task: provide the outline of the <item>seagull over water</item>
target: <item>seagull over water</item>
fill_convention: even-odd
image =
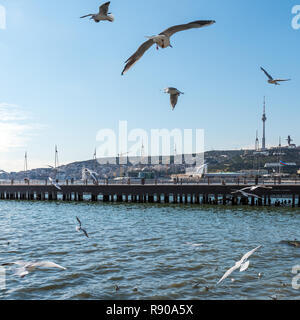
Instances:
[[[172,110],[174,110],[176,106],[178,101],[178,97],[182,94],[184,94],[185,93],[181,92],[177,89],[172,87],[167,87],[169,88],[164,89],[164,92],[168,94],[170,94],[170,100],[172,108]]]
[[[276,85],[281,85],[277,82],[289,81],[292,79],[273,79],[273,78],[265,69],[261,67],[261,70],[265,73],[269,80],[268,79],[268,83]]]
[[[22,278],[29,274],[29,273],[34,271],[38,268],[46,268],[44,269],[57,268],[62,270],[66,270],[67,269],[63,267],[50,261],[31,262],[17,261],[16,262],[10,263],[2,264],[2,266],[6,266],[17,265],[18,267],[16,273],[16,274]]]
[[[94,14],[90,14],[80,17],[81,18],[91,17],[90,20],[92,20],[92,19],[97,23],[99,23],[101,21],[108,21],[113,22],[114,20],[114,16],[110,13],[108,13],[110,2],[110,1],[105,3],[99,7],[99,13]]]
[[[187,30],[195,28],[200,28],[214,24],[216,22],[213,20],[199,20],[190,23],[174,26],[167,29],[158,35],[149,37],[147,41],[143,43],[133,55],[126,61],[126,65],[122,73],[123,76],[143,55],[149,49],[155,44],[157,49],[162,48],[172,47],[170,40],[171,36],[178,32]]]
[[[79,224],[80,225],[76,227],[76,231],[78,232],[82,231],[87,238],[89,238],[88,234],[85,229],[82,228],[82,224],[79,218],[77,216],[76,218]]]
[[[217,284],[219,284],[224,280],[233,272],[238,269],[240,269],[240,272],[246,271],[248,268],[250,264],[250,261],[248,260],[252,254],[262,247],[261,245],[259,246],[245,254],[240,261],[236,262],[234,266],[228,270],[218,282]]]

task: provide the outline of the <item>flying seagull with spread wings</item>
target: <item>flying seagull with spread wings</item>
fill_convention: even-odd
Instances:
[[[265,69],[261,67],[261,70],[265,73],[269,80],[268,79],[268,83],[276,85],[281,85],[277,82],[289,81],[292,79],[273,79],[273,78]]]
[[[83,171],[84,174],[90,176],[93,181],[94,184],[98,184],[98,177],[97,179],[98,174],[96,172],[92,171],[87,168],[84,168]]]
[[[195,28],[200,28],[214,24],[216,22],[213,20],[200,20],[196,21],[186,24],[178,25],[167,29],[158,35],[149,37],[146,38],[150,39],[143,43],[133,55],[126,61],[126,66],[122,72],[122,76],[142,57],[147,50],[151,48],[153,44],[156,44],[157,49],[162,48],[172,47],[170,40],[171,36],[178,32],[187,30]]]
[[[230,193],[235,194],[239,193],[243,196],[247,198],[250,197],[254,197],[259,199],[263,199],[261,197],[255,194],[249,193],[245,191],[242,188],[241,190],[237,190]]]
[[[57,189],[61,191],[62,190],[60,185],[50,177],[48,178],[51,184]]]
[[[248,259],[249,259],[251,255],[253,255],[256,251],[262,247],[263,246],[259,246],[245,254],[240,261],[236,262],[234,266],[228,270],[218,282],[217,284],[219,284],[224,280],[233,272],[238,269],[240,269],[240,272],[246,271],[248,269],[250,262]]]
[[[101,21],[108,21],[113,22],[114,20],[114,16],[110,13],[108,13],[109,8],[110,4],[110,1],[105,3],[99,7],[99,13],[94,14],[90,14],[80,17],[81,18],[91,17],[90,20],[92,20],[92,19],[97,23],[99,23]]]
[[[164,92],[168,94],[170,94],[170,100],[172,108],[172,110],[174,110],[176,105],[177,105],[178,99],[178,98],[181,94],[185,94],[182,92],[181,93],[178,89],[171,87],[167,87],[169,88],[164,89]]]
[[[16,273],[16,274],[22,278],[24,277],[38,268],[47,268],[45,269],[53,268],[57,268],[62,270],[66,270],[67,269],[63,267],[50,261],[31,262],[17,261],[16,262],[10,263],[2,264],[2,266],[6,266],[17,265],[18,267]]]
[[[87,238],[89,238],[89,236],[85,229],[82,228],[82,224],[79,218],[77,216],[76,218],[79,224],[80,225],[76,227],[76,231],[78,232],[82,231]]]
[[[242,189],[238,190],[237,190],[231,193],[233,194],[237,193],[241,193],[243,195],[247,197],[248,196],[252,196],[260,198],[260,197],[254,194],[249,193],[246,191],[250,191],[252,192],[261,189],[270,190],[274,189],[272,187],[261,185],[254,185],[256,186],[246,187]]]

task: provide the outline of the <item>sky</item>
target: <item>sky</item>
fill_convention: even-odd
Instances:
[[[119,121],[127,121],[129,130],[140,128],[149,132],[153,129],[203,129],[205,134],[205,150],[216,150],[254,148],[256,129],[261,141],[263,97],[266,96],[267,120],[267,146],[278,146],[279,136],[283,141],[290,134],[296,144],[300,144],[299,120],[300,116],[300,65],[299,61],[300,43],[300,29],[292,29],[293,7],[300,4],[300,0],[185,0],[179,4],[173,0],[111,0],[110,10],[115,17],[115,21],[97,23],[78,17],[90,13],[97,12],[101,2],[94,0],[54,0],[50,1],[30,0],[0,0],[0,65],[0,170],[18,171],[23,169],[24,153],[28,152],[28,169],[43,167],[54,163],[54,147],[58,146],[60,164],[91,159],[95,149],[99,144],[96,139],[99,130],[108,129],[118,132]],[[171,26],[198,20],[216,20],[216,24],[202,29],[195,29],[175,34],[171,40],[173,47],[157,51],[154,46],[125,75],[121,76],[124,63],[148,37],[157,34]],[[176,109],[172,111],[168,95],[161,90],[172,85],[185,93],[179,99]],[[293,79],[279,86],[270,85],[261,70],[261,65],[274,77]]]

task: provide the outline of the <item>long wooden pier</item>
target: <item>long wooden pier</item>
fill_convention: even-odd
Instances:
[[[254,193],[260,198],[253,196],[246,197],[239,193],[231,193],[249,186],[250,185],[214,185],[192,184],[154,184],[142,185],[104,184],[102,185],[62,185],[60,191],[54,185],[0,185],[0,200],[55,201],[83,201],[122,202],[145,203],[163,203],[186,204],[186,203],[198,205],[205,204],[241,205],[262,206],[270,206],[285,201],[285,204],[295,207],[300,207],[300,185],[270,185],[271,189],[258,188]]]

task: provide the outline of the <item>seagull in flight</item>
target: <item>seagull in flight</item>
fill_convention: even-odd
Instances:
[[[195,28],[200,28],[214,24],[216,22],[213,20],[201,20],[195,21],[190,23],[174,26],[167,29],[158,35],[149,37],[145,37],[149,39],[142,44],[134,54],[126,61],[126,65],[122,73],[123,76],[143,55],[149,49],[155,44],[157,49],[162,48],[172,47],[170,40],[171,36],[178,32],[187,30]]]
[[[62,190],[60,185],[56,182],[50,177],[48,178],[51,184],[56,188],[61,191]]]
[[[92,179],[94,183],[94,184],[98,184],[98,177],[97,179],[98,174],[96,172],[92,171],[87,168],[85,168],[84,171],[84,173],[89,175]]]
[[[99,23],[101,21],[108,21],[113,22],[114,20],[114,16],[110,13],[108,13],[109,8],[110,4],[110,0],[99,7],[99,13],[85,15],[79,18],[83,18],[90,17],[90,21],[91,20],[93,19],[96,23]]]
[[[255,197],[261,199],[262,199],[261,197],[255,194],[249,193],[241,189],[242,190],[237,190],[233,192],[230,192],[233,194],[240,193],[245,197]]]
[[[10,263],[2,264],[2,266],[8,266],[17,265],[18,267],[16,273],[16,274],[22,278],[24,277],[38,268],[47,268],[45,269],[53,268],[57,268],[62,270],[66,270],[67,269],[63,267],[50,261],[31,262],[17,261],[16,262]]]
[[[257,186],[246,187],[242,189],[238,190],[234,192],[231,193],[241,193],[243,190],[244,192],[248,191],[252,192],[257,190],[260,189],[266,189],[270,190],[274,188],[262,185],[255,185]]]
[[[77,216],[76,218],[79,224],[80,225],[76,227],[76,231],[78,232],[82,231],[87,238],[89,238],[88,234],[85,229],[82,228],[82,224],[79,218]]]
[[[268,79],[268,83],[276,85],[281,85],[277,82],[289,81],[292,79],[273,79],[273,78],[265,69],[261,67],[261,70],[265,73],[269,80]]]
[[[181,92],[177,89],[172,87],[167,87],[169,88],[164,89],[164,92],[168,94],[170,94],[170,100],[172,108],[172,110],[174,110],[176,106],[178,101],[178,97],[182,94],[184,94],[185,93]]]
[[[240,272],[246,271],[248,268],[250,264],[250,261],[248,260],[252,254],[254,254],[257,250],[261,248],[262,247],[261,245],[259,246],[245,254],[240,261],[236,262],[234,266],[228,270],[218,282],[217,284],[219,284],[229,276],[233,272],[238,269],[240,269]]]

